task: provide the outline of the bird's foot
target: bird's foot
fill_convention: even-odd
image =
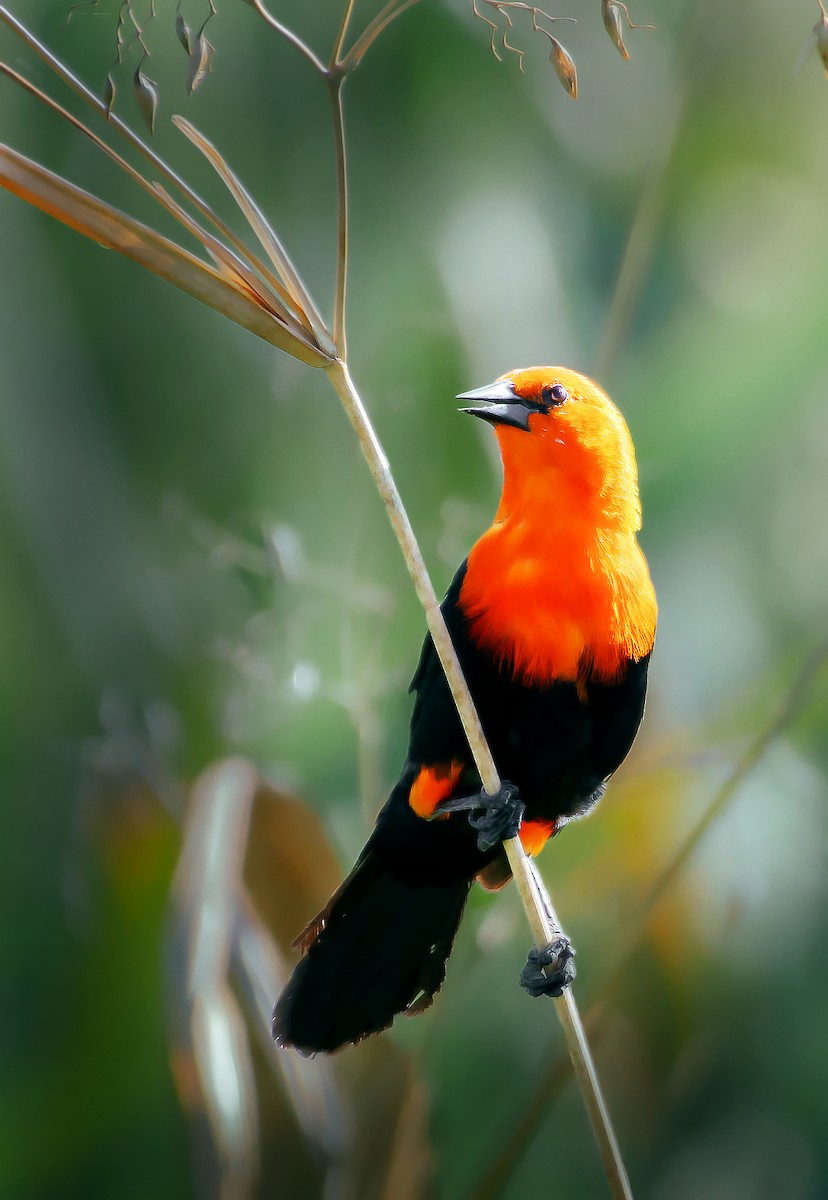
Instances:
[[[520,986],[530,995],[534,997],[545,995],[559,997],[575,978],[576,970],[573,958],[575,953],[568,938],[561,934],[543,949],[532,948],[520,976]]]
[[[524,807],[516,786],[506,781],[502,781],[499,790],[491,795],[483,791],[467,797],[459,797],[440,803],[437,813],[469,811],[469,823],[476,832],[478,849],[485,853],[496,847],[500,842],[517,836],[523,819]]]

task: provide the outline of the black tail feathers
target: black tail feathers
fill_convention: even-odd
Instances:
[[[376,851],[367,846],[356,866],[326,907],[297,941],[307,951],[278,1000],[273,1013],[272,1032],[277,1044],[292,1046],[305,1053],[330,1052],[387,1028],[399,1012],[415,1013],[427,1008],[444,980],[445,967],[471,884],[467,878],[438,883],[418,883],[389,872]]]

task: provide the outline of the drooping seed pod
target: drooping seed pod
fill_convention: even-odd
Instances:
[[[577,99],[578,90],[576,66],[572,57],[562,44],[555,38],[550,36],[551,49],[550,61],[561,83],[573,99]]]

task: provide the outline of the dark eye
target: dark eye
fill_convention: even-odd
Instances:
[[[556,384],[542,389],[542,397],[545,402],[550,405],[559,405],[565,402],[569,397],[567,389],[561,384]]]

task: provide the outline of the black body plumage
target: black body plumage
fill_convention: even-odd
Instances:
[[[446,962],[473,878],[502,854],[500,847],[483,854],[463,812],[429,822],[415,815],[407,800],[420,766],[459,761],[467,765],[456,794],[472,794],[481,788],[468,745],[431,639],[427,637],[411,687],[416,694],[407,763],[354,869],[328,905],[305,932],[307,951],[275,1006],[272,1031],[277,1041],[305,1052],[331,1051],[387,1027],[398,1013],[426,1008],[443,981]],[[580,688],[573,682],[553,680],[545,687],[523,684],[474,640],[459,601],[465,562],[450,585],[442,609],[501,776],[516,784],[526,808],[525,820],[563,821],[588,809],[600,796],[606,781],[627,755],[643,715],[649,656],[629,664],[616,683],[592,683]]]

